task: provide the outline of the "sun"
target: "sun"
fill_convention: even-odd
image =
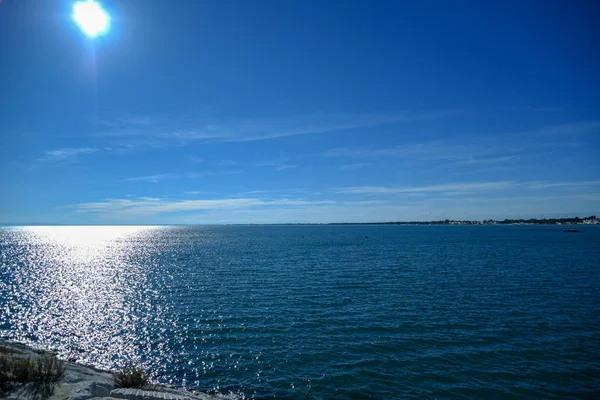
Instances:
[[[77,1],[73,6],[73,20],[78,24],[81,29],[88,37],[93,38],[103,34],[108,31],[110,20],[109,16],[99,3],[92,0],[87,0],[83,1]]]

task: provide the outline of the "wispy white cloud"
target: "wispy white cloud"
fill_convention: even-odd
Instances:
[[[507,132],[494,135],[456,135],[451,138],[442,140],[428,140],[416,142],[407,142],[383,148],[363,148],[342,147],[330,149],[321,154],[327,158],[378,158],[387,157],[406,162],[438,162],[468,165],[495,164],[515,162],[525,158],[547,155],[549,147],[559,151],[567,146],[571,148],[582,147],[587,143],[586,139],[587,135],[600,133],[600,121],[591,121],[580,121],[564,124],[550,125],[524,131]]]
[[[318,113],[272,118],[264,118],[212,121],[208,121],[197,118],[164,117],[151,119],[152,123],[147,123],[149,117],[141,116],[142,125],[133,118],[130,123],[126,120],[113,124],[107,123],[107,129],[101,135],[107,137],[133,140],[140,144],[156,147],[187,145],[196,142],[209,142],[213,141],[228,142],[238,142],[274,139],[300,135],[321,134],[347,130],[406,123],[417,121],[445,118],[458,115],[458,111],[444,111],[440,112],[418,113]]]
[[[373,165],[373,163],[367,162],[362,162],[364,163],[359,163],[345,164],[340,166],[340,169],[349,170],[355,170],[369,167]]]
[[[201,163],[205,160],[201,157],[195,156],[190,156],[189,159],[190,162],[195,163]]]
[[[146,127],[154,125],[157,121],[157,117],[153,116],[145,115],[140,115],[128,114],[115,119],[108,120],[104,120],[100,121],[100,124],[106,127],[115,128],[135,126]]]
[[[176,176],[174,174],[162,173],[163,174],[158,174],[143,176],[133,177],[125,179],[126,181],[133,182],[139,182],[156,183],[162,180]]]
[[[470,194],[477,194],[481,202],[482,196],[494,191],[496,197],[498,192],[512,193],[512,198],[517,193],[546,189],[549,196],[561,196],[561,192],[552,189],[568,188],[573,191],[585,191],[589,192],[589,189],[599,189],[600,181],[581,181],[577,182],[527,181],[523,182],[513,181],[492,181],[490,182],[463,182],[439,184],[435,184],[423,186],[359,186],[342,188],[336,191],[340,194],[385,195],[401,194],[412,195],[430,195],[437,194],[436,198],[464,196]],[[572,193],[577,195],[590,193]]]
[[[599,192],[556,192],[550,191],[542,192],[531,189],[529,193],[521,191],[539,182],[514,183],[508,188],[517,190],[500,190],[506,182],[480,182],[400,188],[410,190],[425,190],[417,192],[402,192],[405,196],[387,196],[388,190],[370,190],[381,197],[355,200],[337,195],[335,200],[318,200],[302,198],[287,198],[283,195],[271,198],[264,198],[248,195],[243,197],[189,200],[174,200],[149,197],[111,199],[95,202],[75,204],[66,207],[73,211],[73,218],[91,218],[98,221],[117,221],[130,223],[260,223],[309,222],[356,222],[399,221],[449,219],[478,219],[567,215],[598,214]],[[271,191],[256,190],[256,195]]]
[[[581,200],[592,201],[600,201],[600,193],[556,193],[541,195],[536,195],[534,191],[525,195],[519,194],[512,195],[508,194],[496,195],[485,198],[485,205],[492,205],[499,207],[506,203],[519,203],[528,202],[531,204],[544,201]],[[449,196],[449,193],[444,193],[444,195],[437,198],[434,200],[441,203],[450,202],[456,202],[469,203],[469,206],[477,207],[481,207],[482,203],[482,197],[477,195],[469,197],[455,197]]]
[[[293,164],[282,164],[284,165],[280,165],[276,167],[275,166],[276,171],[282,171],[288,169],[292,169],[297,168],[297,165]]]
[[[231,160],[221,160],[215,164],[218,166],[230,166],[237,165],[238,163],[237,161]]]
[[[426,142],[410,143],[384,148],[336,148],[326,151],[323,155],[329,158],[345,157],[362,158],[371,158],[392,157],[409,160],[438,161],[456,161],[485,155],[489,150],[483,150],[481,146],[469,143],[450,143],[440,140]]]
[[[375,200],[371,201],[339,202],[332,204],[309,204],[292,207],[257,207],[226,209],[216,209],[182,215],[167,214],[165,220],[180,223],[260,223],[311,222],[315,223],[332,222],[373,222],[396,221],[415,221],[447,219],[469,219],[473,220],[513,218],[519,218],[584,215],[598,214],[597,197],[582,199],[556,197],[552,196],[542,197],[518,196],[511,197],[494,195],[485,198],[490,200],[489,204],[481,201],[481,197],[460,198],[424,198],[412,201],[396,200],[389,201]]]
[[[260,204],[258,200],[249,198],[239,199],[213,200],[193,200],[171,201],[161,201],[147,200],[139,198],[135,200],[125,199],[109,199],[105,201],[97,202],[83,203],[69,206],[79,212],[88,213],[123,213],[130,212],[142,214],[155,214],[169,212],[174,212],[215,209],[247,207]]]
[[[364,205],[375,206],[379,206],[383,204],[385,204],[388,202],[381,200],[370,200],[368,201],[361,201],[351,202],[347,202],[344,204],[355,205]]]
[[[136,199],[108,199],[104,201],[75,204],[67,206],[79,213],[85,213],[111,215],[121,215],[125,214],[144,215],[154,215],[168,213],[230,209],[246,209],[258,207],[280,207],[280,208],[305,206],[328,205],[335,204],[335,201],[312,201],[301,199],[288,199],[266,200],[254,198],[233,198],[217,199],[183,200],[170,201],[153,198],[140,197]]]
[[[297,164],[289,164],[290,157],[279,157],[281,158],[270,160],[264,160],[257,163],[256,166],[261,167],[273,167],[277,171],[284,171],[282,170],[297,168]]]
[[[511,108],[514,110],[523,111],[528,113],[533,112],[539,112],[543,113],[550,112],[559,112],[564,111],[570,107],[565,104],[561,105],[538,106],[516,106]]]
[[[555,125],[551,125],[535,130],[518,133],[521,135],[527,135],[532,133],[545,136],[548,135],[586,135],[592,133],[596,133],[600,132],[600,120],[590,120],[588,121],[579,121],[570,123]]]
[[[600,181],[592,181],[556,182],[540,181],[536,181],[538,182],[533,182],[529,183],[529,187],[533,189],[563,188],[575,188],[577,187],[582,188],[587,187],[600,186]]]
[[[233,170],[229,170],[211,171],[191,172],[177,176],[181,178],[196,179],[217,175],[236,175],[244,173],[244,170],[238,169]]]
[[[231,198],[242,198],[250,196],[255,197],[261,197],[264,195],[270,194],[278,192],[279,191],[267,190],[250,190],[252,191],[237,192],[239,193],[230,194],[224,197]]]
[[[507,181],[501,181],[499,182],[486,182],[464,183],[457,183],[439,184],[426,186],[410,187],[375,186],[369,186],[349,187],[340,189],[337,193],[346,194],[386,194],[409,193],[445,192],[471,192],[478,191],[503,190],[511,188],[515,182]]]
[[[460,163],[465,164],[498,164],[517,161],[519,157],[515,155],[508,155],[510,156],[488,157],[482,157],[474,158],[476,157],[471,157],[467,159],[459,161]]]
[[[184,194],[187,195],[197,195],[204,194],[202,195],[211,194],[216,194],[216,192],[204,191],[185,191]]]
[[[274,167],[285,164],[290,160],[290,157],[280,157],[280,158],[268,160],[259,161],[256,165],[256,166],[261,167]]]
[[[209,176],[218,175],[232,175],[239,174],[243,173],[243,170],[225,170],[221,171],[204,171],[198,172],[176,173],[164,173],[142,176],[126,178],[125,181],[132,182],[136,182],[157,183],[163,180],[170,179],[197,179]]]
[[[81,147],[76,148],[65,148],[50,150],[45,152],[44,156],[43,156],[36,161],[39,163],[51,163],[72,162],[77,160],[79,156],[98,152],[99,148]]]

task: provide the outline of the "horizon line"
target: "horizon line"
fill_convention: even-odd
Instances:
[[[564,220],[598,220],[594,214],[584,217],[575,216],[571,217],[551,217],[529,218],[512,218],[496,219],[492,218],[484,219],[449,219],[447,218],[435,220],[387,221],[353,222],[292,222],[270,223],[197,223],[187,224],[183,223],[165,224],[100,224],[72,224],[50,223],[32,223],[26,224],[4,223],[0,223],[0,227],[17,227],[40,226],[62,226],[66,227],[71,226],[136,226],[157,227],[196,226],[270,226],[293,225],[370,225],[399,224],[411,225],[412,224],[422,224],[443,225],[452,222],[484,223],[488,222],[521,221],[524,223],[531,221]]]

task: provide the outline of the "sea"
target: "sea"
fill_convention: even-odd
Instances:
[[[577,226],[578,233],[564,233],[564,226],[524,225],[492,226],[300,225],[274,226],[41,226],[0,228],[0,336],[59,352],[59,356],[101,368],[118,368],[131,363],[145,366],[156,382],[256,399],[600,399],[600,226]]]

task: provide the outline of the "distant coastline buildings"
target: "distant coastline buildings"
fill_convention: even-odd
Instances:
[[[484,224],[532,224],[555,225],[577,225],[584,224],[588,225],[595,224],[600,224],[600,220],[597,219],[595,215],[583,218],[576,217],[572,218],[563,218],[541,219],[530,219],[526,220],[522,219],[515,219],[493,220],[483,221]]]
[[[576,217],[570,218],[549,218],[539,219],[535,218],[531,219],[512,219],[496,220],[492,219],[486,220],[448,220],[450,219],[434,221],[405,221],[387,222],[365,223],[372,225],[600,225],[600,220],[594,215],[583,218]],[[353,223],[333,223],[332,225],[340,225],[351,224]]]

